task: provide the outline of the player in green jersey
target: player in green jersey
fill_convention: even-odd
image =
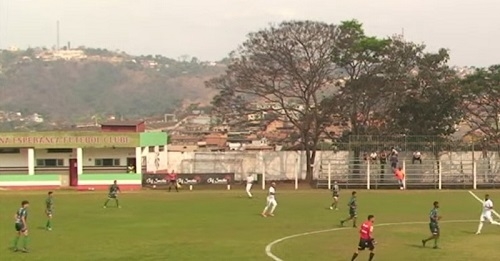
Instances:
[[[120,204],[119,206],[119,201],[117,195],[117,194],[121,192],[121,191],[118,185],[116,179],[111,186],[109,188],[108,198],[105,203],[104,206],[104,208],[108,208],[107,207],[108,202],[112,199],[114,199],[118,208],[121,208]]]
[[[353,226],[354,228],[358,226],[356,226],[357,212],[357,201],[356,192],[354,191],[353,190],[352,195],[348,204],[349,210],[349,217],[346,219],[341,221],[341,226],[343,226],[346,221],[352,220],[353,222]]]
[[[332,189],[333,195],[333,201],[330,207],[331,210],[336,209],[334,210],[338,210],[338,203],[340,195],[340,188],[336,180]]]
[[[438,200],[433,203],[433,208],[430,212],[429,216],[430,220],[429,227],[432,234],[429,238],[422,240],[422,244],[425,248],[426,243],[431,240],[434,240],[434,247],[432,248],[437,249],[438,247],[438,240],[440,236],[439,220],[442,218],[438,214],[439,204]]]
[[[28,240],[28,229],[27,222],[29,202],[27,200],[23,200],[21,204],[21,208],[19,208],[14,217],[15,217],[15,223],[16,237],[14,240],[12,249],[17,252],[19,250],[26,253],[28,252],[27,248]],[[22,236],[23,238],[23,247],[22,249],[18,249],[18,244],[19,240]]]
[[[48,196],[45,202],[46,206],[45,212],[47,216],[46,230],[52,231],[52,225],[53,209],[54,206],[53,193],[54,192],[50,191],[48,192]]]

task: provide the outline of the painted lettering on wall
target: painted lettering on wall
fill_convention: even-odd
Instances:
[[[50,145],[73,144],[86,144],[90,145],[95,144],[107,144],[111,145],[116,144],[127,144],[132,142],[130,137],[124,136],[75,136],[71,137],[67,136],[66,137],[44,136],[33,136],[17,137],[1,136],[0,134],[0,144],[25,145]]]

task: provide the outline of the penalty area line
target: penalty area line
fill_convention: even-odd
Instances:
[[[272,253],[272,249],[275,245],[287,240],[299,237],[317,234],[322,233],[338,231],[351,229],[353,228],[347,227],[341,227],[339,228],[334,228],[314,231],[301,233],[288,236],[280,238],[268,244],[265,248],[265,252],[268,257],[275,261],[285,261]],[[428,221],[416,221],[412,222],[406,222],[388,223],[384,223],[375,225],[375,227],[392,226],[405,225],[428,224]],[[477,220],[447,220],[443,221],[440,221],[440,223],[464,223],[477,222]]]
[[[472,196],[478,201],[482,204],[485,202],[474,193],[472,191],[468,191],[471,196]],[[494,210],[491,212],[496,215],[499,219],[500,217],[499,213]]]

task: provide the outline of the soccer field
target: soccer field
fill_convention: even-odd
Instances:
[[[161,191],[125,192],[120,195],[122,208],[101,208],[106,198],[106,192],[55,192],[55,212],[53,222],[53,231],[45,231],[44,201],[46,194],[42,192],[0,192],[0,214],[1,260],[90,260],[173,260],[177,261],[192,260],[220,261],[225,260],[274,260],[267,255],[275,255],[275,260],[294,261],[349,260],[358,243],[358,230],[348,227],[339,229],[339,221],[347,216],[347,201],[351,190],[342,190],[340,211],[328,210],[332,194],[326,190],[280,191],[278,186],[276,217],[263,218],[259,215],[264,206],[266,193],[262,191],[256,191],[253,199],[245,198],[243,190],[223,191],[182,191],[178,193]],[[372,191],[358,190],[359,224],[370,214],[376,215],[375,236],[377,243],[375,260],[391,261],[402,260],[408,261],[435,260],[444,261],[497,260],[500,227],[485,225],[482,235],[475,236],[482,205],[466,191]],[[28,221],[30,232],[30,253],[14,253],[8,250],[15,235],[13,216],[24,198],[31,202]],[[442,214],[440,249],[434,250],[430,241],[428,248],[422,248],[420,240],[429,236],[428,215],[434,200],[440,201]],[[495,202],[500,203],[500,191],[487,191]],[[314,231],[323,231],[285,239],[270,245],[274,241],[288,236]],[[361,253],[357,260],[367,260],[367,253]],[[486,191],[474,191],[481,199]]]

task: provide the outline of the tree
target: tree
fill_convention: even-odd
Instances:
[[[500,65],[494,65],[488,68],[478,69],[474,74],[470,75],[463,80],[463,85],[464,109],[466,121],[473,130],[478,130],[482,132],[488,140],[500,146]],[[498,151],[500,152],[500,147],[498,147]]]
[[[393,105],[391,111],[387,115],[392,119],[391,124],[392,130],[394,134],[417,135],[421,135],[443,137],[447,137],[456,131],[456,126],[462,118],[460,85],[456,74],[447,64],[449,58],[449,54],[447,50],[441,49],[436,53],[429,53],[424,51],[425,47],[423,45],[418,48],[416,53],[412,55],[414,60],[414,67],[409,71],[403,75],[405,84],[402,89],[398,89],[398,99]]]
[[[384,76],[384,63],[387,57],[388,49],[390,43],[390,39],[379,39],[375,37],[366,36],[361,23],[355,20],[343,21],[339,27],[338,40],[334,47],[333,62],[343,70],[343,81],[337,81],[338,91],[332,95],[329,103],[341,118],[345,119],[350,123],[351,129],[351,134],[357,135],[361,135],[369,133],[367,129],[374,124],[373,113],[386,102],[389,96],[386,93],[386,86]]]
[[[329,121],[329,110],[322,109],[322,99],[332,87],[338,76],[337,68],[332,62],[333,53],[337,35],[335,26],[325,23],[309,21],[293,21],[284,23],[253,33],[249,34],[248,38],[233,54],[225,74],[208,82],[207,86],[219,91],[213,102],[214,106],[230,120],[237,118],[244,119],[250,114],[262,115],[267,113],[271,113],[293,124],[300,135],[300,141],[306,153],[306,180],[311,181],[313,177],[313,167],[316,155],[316,147],[325,124]]]

